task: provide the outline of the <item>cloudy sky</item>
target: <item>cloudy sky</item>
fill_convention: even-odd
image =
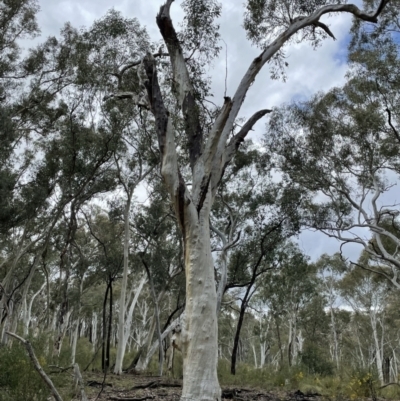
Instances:
[[[349,38],[348,34],[352,18],[348,15],[339,15],[329,18],[325,18],[324,22],[328,23],[337,40],[328,39],[315,51],[306,43],[292,46],[287,49],[287,60],[289,64],[286,82],[270,80],[268,68],[259,75],[254,85],[251,87],[242,110],[241,116],[247,117],[262,108],[269,108],[294,100],[305,99],[319,91],[325,91],[344,82],[346,70],[346,49]],[[57,36],[65,22],[70,21],[74,27],[90,26],[95,20],[100,18],[112,7],[120,11],[127,17],[136,17],[147,29],[152,38],[156,40],[161,39],[154,19],[163,0],[116,0],[112,2],[105,0],[39,0],[41,10],[37,16],[42,33],[40,40],[52,35]],[[226,43],[228,64],[227,95],[232,96],[240,80],[252,59],[260,52],[247,41],[242,25],[243,11],[243,0],[221,0],[223,5],[222,17],[220,21],[222,37]],[[299,242],[301,248],[315,260],[324,252],[333,253],[339,251],[339,243],[318,233],[306,232],[301,235]],[[220,57],[210,69],[210,74],[213,78],[214,101],[221,104],[224,94],[226,56],[225,48],[221,53]],[[174,21],[179,21],[182,16],[180,1],[176,0],[172,7],[172,14]],[[344,250],[346,255],[356,260],[361,248],[348,245]],[[256,128],[255,135],[262,134],[265,121],[261,121]]]

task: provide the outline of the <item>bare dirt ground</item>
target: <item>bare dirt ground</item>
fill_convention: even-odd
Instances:
[[[100,375],[95,375],[86,381],[86,391],[90,401],[98,400],[99,401],[111,400],[116,401],[143,401],[147,400],[164,401],[177,401],[180,399],[182,382],[181,380],[168,379],[150,376],[143,376],[127,375],[117,376],[108,374],[103,384],[104,377]],[[222,387],[222,399],[225,400],[250,401],[250,400],[265,401],[326,401],[326,399],[318,394],[305,394],[300,391],[289,392],[281,391],[268,391],[252,388],[232,388]]]

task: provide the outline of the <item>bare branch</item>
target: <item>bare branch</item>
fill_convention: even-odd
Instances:
[[[384,277],[392,283],[396,288],[400,289],[400,284],[389,275],[383,271],[373,269],[367,266],[362,265],[358,263],[350,261],[350,265],[351,264],[360,268],[367,271],[380,275]]]
[[[212,169],[212,179],[211,183],[212,187],[212,193],[214,197],[217,189],[218,184],[222,177],[224,171],[226,167],[230,162],[237,150],[240,145],[244,140],[249,131],[253,128],[254,124],[258,121],[264,116],[273,111],[268,109],[264,109],[257,112],[252,116],[248,120],[241,129],[231,140],[228,145],[225,145],[226,141],[224,138],[223,132],[219,142],[217,151],[214,157]],[[226,124],[224,130],[224,132],[226,128]],[[221,164],[221,159],[223,161]]]
[[[235,152],[244,140],[248,133],[253,127],[255,123],[267,114],[272,112],[273,111],[269,109],[265,109],[259,111],[252,115],[249,119],[243,126],[239,132],[232,138],[228,146],[228,156],[230,155],[230,151],[231,151]]]
[[[391,114],[391,112],[389,108],[387,106],[386,111],[388,115],[388,122],[394,133],[396,137],[400,144],[400,135],[399,133],[392,123]]]
[[[214,124],[209,136],[207,143],[206,143],[204,152],[198,160],[194,167],[193,174],[193,190],[192,188],[193,199],[198,200],[197,205],[197,209],[200,210],[211,181],[211,174],[213,166],[215,154],[216,154],[222,133],[231,109],[232,103],[230,98],[226,96],[225,102]]]
[[[149,52],[145,57],[143,65],[148,79],[144,84],[146,88],[152,112],[155,118],[161,157],[161,173],[165,181],[175,209],[175,213],[178,218],[183,234],[185,233],[185,205],[192,204],[192,200],[178,166],[174,129],[172,121],[169,117],[169,113],[165,106],[159,85],[154,59]]]
[[[343,4],[327,5],[317,10],[307,17],[299,17],[292,20],[292,24],[282,33],[253,60],[243,77],[237,89],[233,98],[233,106],[227,123],[224,132],[223,137],[227,138],[231,130],[239,112],[248,90],[254,81],[256,77],[262,68],[282,47],[292,36],[305,27],[315,25],[322,27],[319,21],[322,15],[337,12],[347,12],[362,20],[377,23],[378,17],[389,0],[382,0],[376,11],[372,14],[361,11],[356,5],[350,4]]]
[[[165,4],[161,7],[159,12],[156,18],[157,24],[162,35],[170,56],[171,64],[173,72],[173,90],[180,106],[183,114],[185,130],[189,143],[189,157],[192,170],[197,160],[202,153],[203,139],[203,134],[200,122],[198,106],[195,100],[194,88],[191,83],[185,60],[183,55],[183,51],[170,16],[170,6],[174,0],[167,0]]]
[[[331,31],[327,25],[319,21],[314,24],[314,25],[321,28],[331,37],[335,40],[337,40],[336,39],[334,35]]]

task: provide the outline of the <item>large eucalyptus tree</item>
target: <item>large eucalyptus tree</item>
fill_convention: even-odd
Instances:
[[[204,65],[212,55],[210,49],[215,49],[218,35],[215,19],[221,12],[221,7],[212,0],[188,0],[183,3],[185,14],[184,21],[185,33],[180,35],[175,29],[170,12],[173,0],[167,0],[161,7],[156,20],[167,49],[172,73],[171,90],[179,106],[186,139],[185,149],[188,163],[179,158],[176,139],[177,128],[164,92],[160,89],[159,73],[155,56],[149,51],[141,62],[138,72],[147,97],[148,105],[155,119],[161,157],[161,172],[168,190],[183,236],[186,279],[186,306],[182,337],[184,365],[184,379],[182,400],[213,400],[222,398],[217,376],[217,298],[214,277],[214,265],[211,253],[209,220],[211,208],[226,166],[230,163],[241,143],[255,123],[271,110],[258,110],[238,131],[235,124],[248,90],[258,74],[267,63],[274,60],[278,66],[282,63],[282,51],[284,46],[294,39],[316,41],[328,35],[333,37],[333,33],[320,19],[323,15],[335,12],[346,12],[366,21],[375,22],[389,0],[382,0],[374,12],[362,12],[356,5],[343,3],[337,1],[332,4],[324,0],[312,1],[248,1],[244,24],[250,39],[262,48],[261,53],[250,64],[233,97],[225,97],[224,102],[209,124],[204,124],[201,94],[190,63],[197,57]],[[113,96],[122,98],[131,97],[142,106],[146,103],[139,94],[122,92]]]

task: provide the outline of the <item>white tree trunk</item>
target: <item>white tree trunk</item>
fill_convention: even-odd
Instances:
[[[376,313],[372,310],[370,310],[370,320],[373,333],[374,342],[375,348],[375,356],[376,364],[378,375],[381,385],[384,385],[385,383],[382,366],[383,360],[383,350],[380,343],[378,334],[377,325]]]
[[[255,346],[256,345],[252,344],[252,347],[254,359],[254,363],[256,370],[258,366],[257,363],[257,356]]]
[[[159,347],[159,342],[157,339],[151,346],[148,351],[146,355],[140,359],[136,367],[137,371],[142,371],[146,370],[149,363],[152,357]],[[183,316],[180,316],[171,323],[164,331],[161,336],[161,339],[164,340],[171,331],[175,329],[178,325],[180,325],[184,318]]]
[[[117,352],[114,373],[117,374],[122,374],[122,365],[125,352],[126,343],[125,338],[125,330],[126,296],[127,283],[128,279],[129,259],[129,242],[130,236],[129,215],[134,187],[133,185],[127,194],[128,198],[125,206],[124,215],[124,261],[123,276],[121,286],[121,291],[119,303],[118,330],[118,339]]]
[[[28,336],[30,316],[28,316],[28,307],[27,298],[29,289],[34,275],[36,270],[36,268],[39,258],[36,258],[27,278],[22,295],[21,305],[22,313],[23,329],[24,337]]]
[[[115,364],[114,373],[117,374],[122,374],[122,365],[126,350],[126,346],[129,338],[132,323],[133,313],[138,299],[143,287],[147,280],[144,276],[136,289],[134,297],[130,305],[129,309],[128,314],[125,321],[123,326],[119,325],[118,336],[117,359]],[[118,359],[118,352],[120,352],[120,359]],[[123,334],[122,339],[122,343],[121,340],[121,333]]]
[[[70,317],[73,311],[73,309],[71,309],[71,310],[67,312],[64,318],[64,322],[60,328],[58,335],[56,332],[56,336],[58,336],[57,341],[57,343],[55,340],[54,344],[53,355],[59,357],[60,355],[63,343],[63,340],[65,336],[66,331],[68,327]]]
[[[96,349],[97,335],[97,323],[98,319],[97,314],[96,312],[93,312],[92,319],[92,334],[91,339],[92,343],[93,353],[94,353]]]
[[[209,212],[210,204],[204,204],[199,217],[194,207],[189,204],[185,218],[187,222],[184,233],[185,247],[186,294],[185,318],[182,333],[183,371],[183,379],[182,400],[221,400],[221,392],[217,376],[218,337],[217,326],[217,312],[216,308],[217,298],[214,275],[214,265],[211,252],[209,221]]]
[[[81,323],[81,329],[79,335],[79,337],[84,337],[85,335],[86,328],[86,324],[85,320],[82,320]]]
[[[267,349],[266,348],[266,343],[265,341],[261,343],[260,344],[260,362],[259,367],[262,368],[263,368],[265,364],[266,354]]]
[[[330,310],[331,318],[331,325],[333,341],[333,357],[337,368],[339,371],[340,366],[339,357],[339,344],[337,336],[336,325],[334,313],[333,309],[333,305],[331,304]]]
[[[75,321],[75,325],[74,330],[72,336],[71,356],[71,364],[74,365],[75,363],[76,352],[78,336],[79,332],[79,318]]]
[[[26,305],[26,297],[25,300],[25,304],[23,307],[23,315],[22,313],[23,321],[23,333],[25,338],[28,336],[29,332],[29,327],[31,319],[31,314],[33,303],[36,298],[41,292],[44,288],[46,284],[46,282],[44,282],[41,287],[32,297],[28,305]]]
[[[158,338],[159,344],[159,376],[161,377],[163,373],[164,354],[163,349],[161,327],[160,322],[160,318],[159,305],[155,291],[154,284],[152,278],[150,274],[150,271],[147,266],[146,266],[150,287],[154,303],[155,311],[155,315],[157,331]]]

